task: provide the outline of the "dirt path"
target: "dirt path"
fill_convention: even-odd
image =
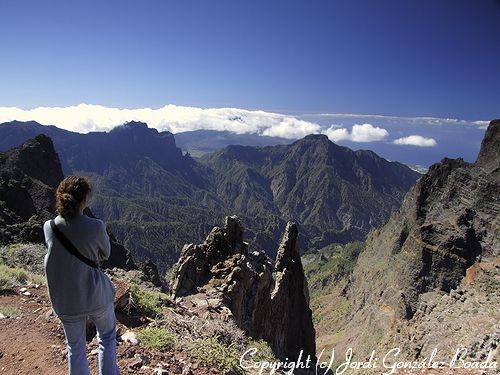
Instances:
[[[62,375],[67,373],[65,356],[63,352],[65,348],[63,333],[55,317],[50,314],[51,310],[44,297],[46,292],[44,288],[37,289],[32,288],[28,289],[32,296],[22,296],[17,289],[13,294],[0,295],[0,306],[4,309],[14,310],[17,316],[0,319],[0,374],[47,374]]]
[[[9,311],[8,317],[0,316],[0,374],[5,375],[28,375],[67,375],[67,368],[66,349],[63,330],[57,317],[52,314],[52,310],[48,301],[46,288],[42,286],[38,288],[28,287],[29,296],[22,294],[19,287],[8,293],[0,294],[0,311]],[[190,361],[184,353],[177,350],[157,351],[148,351],[140,347],[119,341],[117,348],[118,363],[121,374],[175,374],[196,375],[221,374],[216,369],[204,367]],[[92,374],[97,374],[97,342],[95,338],[87,344],[87,354]],[[127,328],[119,323],[118,328],[119,335],[124,332]]]

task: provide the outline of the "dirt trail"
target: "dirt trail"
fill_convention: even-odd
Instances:
[[[47,296],[47,292],[44,286],[37,288],[32,286],[27,289],[29,296],[23,295],[20,288],[16,288],[10,292],[0,294],[0,303],[1,311],[15,311],[15,316],[0,316],[0,375],[17,375],[21,374],[38,375],[67,375],[67,368],[66,349],[63,330],[57,317],[53,315]],[[142,348],[118,340],[117,353],[120,374],[169,374],[202,375],[221,374],[217,369],[204,367],[196,363],[192,363],[183,352],[176,350],[155,351]],[[97,374],[97,342],[95,338],[87,344],[87,354],[92,374]],[[117,331],[119,337],[128,328],[119,323]]]
[[[56,318],[51,314],[51,310],[44,297],[46,292],[44,288],[37,289],[32,288],[28,289],[30,296],[21,295],[18,290],[0,296],[0,307],[12,309],[17,312],[17,316],[0,319],[0,374],[47,374],[62,375],[67,373],[66,365],[64,337]]]

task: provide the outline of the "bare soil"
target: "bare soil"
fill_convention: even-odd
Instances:
[[[0,308],[17,311],[16,316],[0,317],[0,374],[6,375],[13,374],[39,374],[62,375],[67,374],[66,347],[62,327],[58,318],[52,314],[52,310],[48,301],[46,288],[42,286],[38,288],[28,287],[29,296],[22,295],[19,287],[7,293],[0,294]],[[162,351],[156,351],[146,350],[137,345],[132,345],[126,342],[118,341],[117,354],[121,374],[221,374],[217,369],[207,368],[191,361],[184,353],[176,350]],[[92,374],[97,374],[97,342],[94,337],[87,345],[87,353]],[[119,337],[127,328],[119,322],[117,329]]]

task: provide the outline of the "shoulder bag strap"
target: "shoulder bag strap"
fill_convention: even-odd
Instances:
[[[57,226],[54,220],[51,220],[50,223],[51,228],[56,237],[66,250],[90,267],[99,269],[98,264],[81,254],[77,249],[71,242]]]

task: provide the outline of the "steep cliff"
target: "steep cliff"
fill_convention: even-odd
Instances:
[[[48,219],[55,210],[54,190],[63,178],[61,167],[58,157],[54,150],[52,142],[47,136],[41,135],[29,140],[18,147],[0,154],[0,207],[0,243],[27,241],[32,242],[43,242],[42,223]]]
[[[415,359],[429,354],[433,343],[439,347],[443,356],[459,346],[469,348],[484,346],[485,337],[498,336],[494,322],[498,320],[496,308],[500,302],[498,276],[500,245],[500,182],[498,173],[500,121],[492,121],[488,129],[476,164],[470,164],[458,159],[446,159],[432,166],[407,195],[400,210],[393,214],[387,224],[369,236],[364,253],[360,255],[349,284],[345,291],[349,304],[345,328],[339,327],[339,339],[337,343],[340,347],[354,346],[360,354],[366,354],[377,346],[395,342],[396,336]],[[461,321],[460,316],[469,318]]]
[[[500,155],[500,119],[496,120],[493,120],[487,130],[481,145],[481,148],[479,154],[475,164],[480,167],[484,169],[485,171],[498,176],[499,171],[500,167],[500,158],[497,156]]]
[[[175,297],[183,297],[199,305],[200,300],[214,301],[215,305],[223,306],[223,314],[232,319],[249,335],[256,339],[263,339],[268,342],[276,355],[280,358],[297,358],[302,350],[306,354],[315,355],[315,334],[312,322],[312,315],[308,302],[307,287],[301,263],[298,246],[298,232],[295,224],[289,223],[285,230],[274,266],[264,252],[255,251],[249,252],[247,244],[243,240],[243,227],[237,217],[227,217],[224,228],[215,227],[207,237],[203,244],[197,245],[189,244],[184,247],[179,260],[174,269],[172,283],[172,291]]]

